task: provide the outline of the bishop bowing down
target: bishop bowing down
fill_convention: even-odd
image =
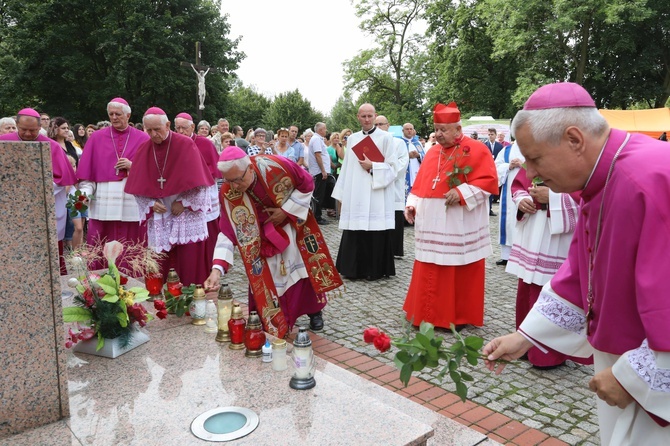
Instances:
[[[205,242],[208,236],[206,218],[206,213],[210,208],[210,198],[208,188],[214,181],[197,147],[191,138],[170,131],[170,123],[164,111],[157,107],[151,107],[145,113],[143,119],[144,128],[151,138],[138,148],[131,172],[124,191],[135,196],[141,221],[146,222],[148,245],[157,252],[168,252],[168,259],[161,265],[164,278],[170,268],[175,268],[184,284],[202,284],[209,272],[204,253],[206,248]]]
[[[282,338],[292,327],[298,317],[304,314],[310,315],[310,329],[317,331],[323,328],[322,310],[326,304],[326,292],[338,287],[343,283],[333,264],[327,245],[314,216],[310,210],[310,201],[314,187],[313,179],[308,172],[296,164],[280,156],[268,155],[248,156],[242,149],[232,146],[221,152],[219,166],[224,178],[220,194],[222,213],[213,269],[205,285],[208,290],[218,287],[220,277],[232,266],[234,245],[238,247],[250,284],[249,310],[257,310],[263,322],[264,330]]]
[[[61,275],[67,273],[63,259],[63,246],[62,241],[65,235],[66,215],[67,211],[66,207],[67,197],[66,188],[76,183],[75,173],[62,147],[55,141],[39,133],[40,127],[40,114],[35,110],[28,107],[17,112],[17,132],[9,133],[0,136],[0,141],[48,142],[50,146],[51,161],[52,165],[53,191],[55,202],[55,211]]]
[[[498,192],[496,169],[489,150],[480,142],[463,135],[461,130],[460,113],[454,102],[447,105],[439,104],[434,107],[434,125],[437,143],[426,155],[407,200],[405,215],[409,222],[415,224],[415,260],[410,285],[403,308],[406,312],[406,317],[418,326],[423,320],[436,326],[448,328],[451,323],[458,325],[470,324],[482,327],[484,312],[485,259],[491,252],[488,211],[488,196]]]

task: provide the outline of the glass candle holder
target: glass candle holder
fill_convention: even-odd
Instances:
[[[305,327],[300,328],[293,345],[292,362],[294,369],[293,375],[289,383],[290,387],[297,390],[304,390],[313,388],[316,384],[314,377],[315,369],[315,362],[312,347],[312,343]]]
[[[234,303],[232,311],[232,315],[228,322],[229,333],[231,338],[229,348],[236,350],[244,348],[245,328],[246,321],[243,316],[241,308],[238,303]]]
[[[216,341],[221,342],[230,342],[230,334],[228,326],[228,322],[231,318],[233,301],[233,296],[229,286],[225,284],[220,287],[217,298],[218,316],[218,331]]]
[[[205,325],[206,323],[205,316],[206,318],[206,306],[205,291],[202,285],[197,285],[193,295],[193,298],[189,307],[189,311],[192,319],[191,322],[194,325]]]
[[[245,339],[244,343],[246,348],[245,356],[250,357],[258,357],[262,356],[262,348],[266,340],[266,336],[262,329],[262,325],[259,317],[256,311],[251,311],[245,329]]]
[[[163,279],[162,275],[159,273],[150,273],[145,276],[145,284],[146,288],[149,292],[151,298],[157,298],[162,297]]]

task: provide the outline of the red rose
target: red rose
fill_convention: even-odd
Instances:
[[[159,319],[165,319],[167,316],[167,310],[165,309],[158,311],[156,314]]]
[[[79,210],[83,207],[83,203],[79,201],[74,204],[75,209]]]
[[[128,280],[128,278],[122,275],[120,277],[120,285],[124,285],[127,284]]]
[[[382,353],[390,349],[391,345],[391,340],[385,333],[381,333],[374,339],[373,343],[376,349],[377,348]]]
[[[467,146],[463,148],[463,153],[467,154],[468,153],[470,152],[470,147]]]
[[[90,288],[86,288],[83,294],[83,297],[86,303],[87,308],[88,307],[92,307],[94,304],[93,292]]]
[[[165,310],[166,308],[165,302],[162,300],[154,300],[154,308],[157,310]]]
[[[81,195],[78,197],[78,201],[85,201],[87,197],[88,196],[81,194],[83,195]]]
[[[369,344],[373,342],[381,333],[379,329],[375,327],[370,327],[366,329],[365,329],[363,334],[364,336],[364,341]]]

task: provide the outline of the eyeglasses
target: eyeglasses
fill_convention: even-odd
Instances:
[[[381,126],[385,126],[389,125],[388,121],[387,123],[375,123],[376,128],[377,127]]]
[[[42,121],[50,121],[50,118],[46,117],[44,117],[39,119]]]
[[[187,130],[191,127],[189,126],[175,126],[175,130]]]
[[[242,182],[247,172],[251,166],[250,164],[245,170],[243,174],[239,177],[234,179],[229,179],[223,178],[223,182],[226,183],[234,183],[238,184]]]

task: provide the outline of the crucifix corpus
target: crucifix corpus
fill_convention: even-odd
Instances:
[[[206,94],[205,76],[210,72],[217,72],[217,69],[212,67],[206,66],[201,64],[201,51],[200,42],[196,42],[196,51],[195,64],[188,62],[181,62],[180,66],[189,67],[195,72],[197,79],[197,96],[196,105],[198,121],[202,119],[202,111],[205,107],[204,102]]]

